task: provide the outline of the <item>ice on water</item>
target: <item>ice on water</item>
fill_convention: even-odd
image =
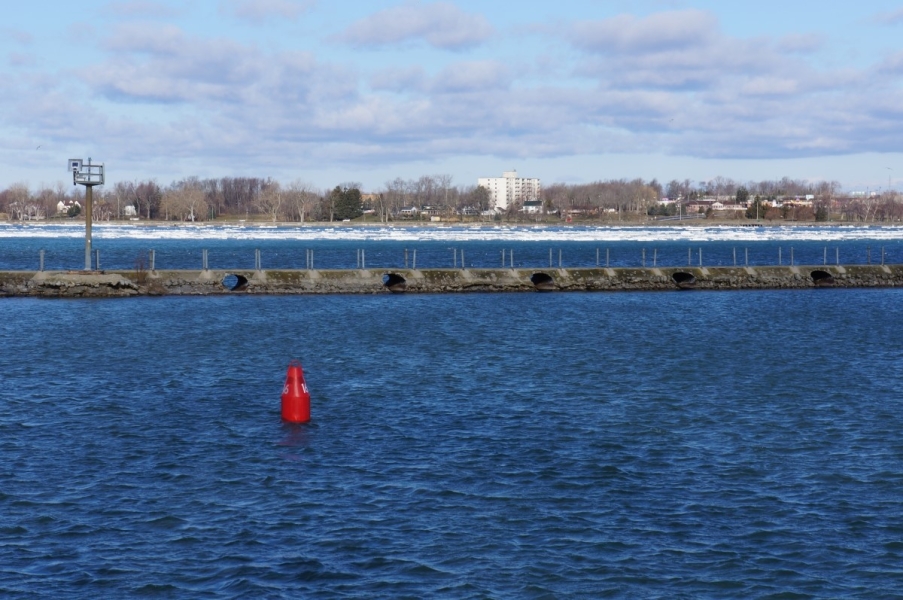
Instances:
[[[332,226],[326,225],[304,226],[279,226],[258,224],[210,225],[156,225],[106,224],[100,223],[91,228],[95,239],[256,240],[416,241],[465,242],[469,241],[570,242],[631,242],[787,241],[903,240],[903,226],[777,226],[755,227],[729,226],[693,226],[685,227],[663,226],[517,226],[488,224],[480,226]],[[0,224],[0,238],[79,238],[84,236],[84,225],[68,224]]]

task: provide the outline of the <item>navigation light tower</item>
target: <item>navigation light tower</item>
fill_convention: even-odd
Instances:
[[[91,246],[93,199],[93,186],[104,184],[104,163],[92,164],[90,156],[86,163],[81,159],[69,159],[68,168],[73,174],[73,185],[80,184],[86,186],[86,194],[85,199],[86,203],[85,210],[86,227],[85,232],[85,270],[88,271],[92,269]]]

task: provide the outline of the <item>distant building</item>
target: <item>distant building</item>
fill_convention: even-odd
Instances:
[[[524,202],[521,211],[528,214],[542,214],[542,200],[528,200]]]
[[[57,210],[57,214],[63,215],[67,213],[70,208],[76,206],[80,209],[82,208],[80,203],[76,199],[75,201],[67,200],[66,201],[60,200],[56,206]]]
[[[518,178],[517,170],[503,172],[502,177],[492,178],[478,178],[478,186],[484,187],[489,191],[493,209],[497,212],[506,211],[510,205],[516,202],[534,201],[539,199],[541,192],[541,184],[539,178]]]

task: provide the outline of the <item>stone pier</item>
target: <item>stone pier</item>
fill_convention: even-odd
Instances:
[[[51,272],[0,271],[0,297],[30,296],[37,297],[122,297],[156,295],[288,294],[370,294],[415,293],[616,291],[714,290],[894,287],[903,286],[903,265],[848,265],[840,266],[617,268],[457,269],[260,270],[79,271]]]

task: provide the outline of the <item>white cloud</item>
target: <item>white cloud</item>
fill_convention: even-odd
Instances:
[[[479,45],[492,35],[493,30],[484,16],[466,13],[453,4],[442,2],[424,4],[415,0],[378,12],[354,23],[338,36],[340,40],[354,47],[375,47],[414,41],[424,41],[433,47],[451,50],[458,50]]]
[[[872,22],[883,25],[897,25],[903,23],[903,8],[892,11],[879,13],[872,17]]]
[[[801,92],[800,86],[798,81],[791,79],[778,78],[774,77],[757,77],[748,79],[742,86],[741,90],[743,94],[753,96],[789,95]]]
[[[18,53],[14,52],[9,55],[8,64],[12,67],[35,67],[38,63],[37,57],[33,54]]]
[[[402,93],[420,91],[423,89],[426,78],[423,68],[418,66],[410,67],[380,69],[369,78],[369,85],[373,90],[388,91]]]
[[[452,64],[443,69],[434,79],[429,87],[433,91],[443,93],[479,92],[508,87],[511,75],[505,65],[496,61],[467,61]]]
[[[107,58],[85,66],[77,75],[31,71],[25,61],[7,79],[8,91],[0,100],[0,122],[20,136],[77,143],[85,134],[75,120],[89,117],[96,142],[121,160],[151,163],[163,156],[208,169],[289,169],[304,165],[374,165],[455,156],[557,157],[620,151],[712,157],[794,157],[846,152],[895,150],[903,133],[903,95],[895,89],[903,75],[903,52],[877,59],[872,67],[818,68],[819,58],[805,53],[822,41],[811,35],[742,39],[725,34],[710,14],[697,11],[675,11],[643,18],[627,17],[563,26],[564,34],[546,34],[570,43],[545,60],[547,48],[526,52],[518,65],[486,50],[469,59],[434,66],[413,52],[368,69],[369,61],[330,62],[311,52],[282,51],[278,45],[202,36],[175,26],[158,23],[113,25],[99,45]],[[385,34],[386,43],[426,41],[433,29],[408,26]],[[434,10],[437,5],[409,4],[418,10]]]
[[[261,23],[272,18],[279,18],[295,20],[310,9],[314,4],[314,0],[220,0],[220,6],[221,10],[238,18],[256,23]]]
[[[723,34],[717,21],[711,14],[693,10],[654,14],[642,19],[624,15],[603,21],[574,24],[568,40],[585,55],[575,70],[580,75],[597,79],[602,89],[669,90],[686,97],[684,101],[701,102],[704,97],[699,94],[707,91],[719,96],[732,89],[751,95],[783,95],[799,93],[814,84],[824,88],[825,79],[797,55],[814,51],[822,42],[821,36],[812,35],[796,35],[775,39],[764,38],[746,39],[730,37]],[[734,93],[727,93],[735,101],[743,101]]]
[[[774,51],[775,42],[734,40],[715,35],[707,42],[714,55],[692,47],[666,52],[592,54],[600,84],[592,91],[564,82],[533,87],[518,79],[518,70],[496,60],[458,61],[429,76],[419,65],[397,66],[363,74],[343,65],[323,64],[307,53],[266,52],[239,42],[194,37],[174,28],[143,28],[132,25],[115,29],[105,45],[116,56],[91,72],[89,82],[114,102],[176,103],[183,108],[153,127],[137,119],[116,122],[118,130],[144,139],[148,158],[175,143],[180,155],[289,165],[298,161],[371,164],[457,155],[558,156],[599,152],[676,152],[706,157],[796,156],[892,147],[894,137],[886,131],[866,139],[857,132],[878,132],[898,118],[889,116],[894,102],[875,103],[866,89],[848,84],[869,79],[858,73],[819,73],[802,62],[788,62]],[[848,103],[861,108],[855,125],[844,115]],[[903,134],[898,124],[891,131]]]
[[[716,18],[709,13],[696,10],[661,12],[644,18],[623,15],[600,21],[574,23],[565,37],[576,49],[583,51],[585,58],[575,69],[578,74],[596,78],[609,88],[624,87],[691,91],[715,87],[728,78],[739,76],[759,76],[770,73],[777,65],[786,64],[785,60],[777,55],[767,41],[734,39],[723,36]]]
[[[0,28],[0,36],[9,38],[22,45],[31,45],[34,40],[33,34],[19,29],[7,28]]]
[[[903,74],[903,52],[896,52],[896,53],[886,56],[879,67],[880,72],[887,74]]]
[[[575,46],[590,52],[605,53],[617,53],[634,52],[645,53],[683,50],[702,47],[717,33],[718,22],[714,15],[703,11],[691,9],[687,10],[658,13],[642,18],[626,14],[599,21],[590,21],[577,23],[571,28],[570,39]]]
[[[103,10],[119,17],[128,18],[163,18],[175,16],[178,12],[175,8],[162,2],[147,0],[124,0],[110,2],[105,6]]]
[[[119,26],[105,43],[106,48],[114,52],[115,57],[99,67],[84,70],[82,74],[85,80],[98,87],[107,95],[152,102],[197,101],[216,99],[220,101],[237,102],[266,76],[268,62],[257,49],[229,40],[209,40],[190,37],[175,26],[130,25]],[[287,66],[298,65],[298,58],[291,54]]]
[[[823,35],[809,33],[811,34],[797,34],[787,35],[777,40],[777,49],[782,52],[793,53],[812,53],[822,49],[827,41]]]

